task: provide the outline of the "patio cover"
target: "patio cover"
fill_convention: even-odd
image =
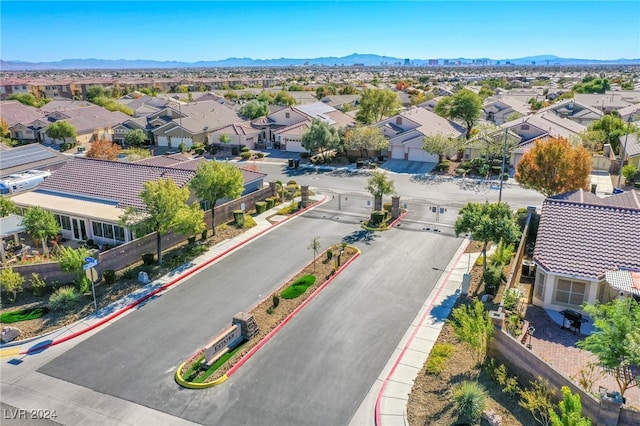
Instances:
[[[640,296],[640,272],[636,272],[627,270],[606,271],[605,278],[608,284],[613,288],[619,291],[623,291],[636,296]]]

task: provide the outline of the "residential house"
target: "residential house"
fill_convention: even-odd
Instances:
[[[10,138],[16,140],[26,142],[38,142],[42,141],[42,134],[41,130],[47,127],[50,123],[45,114],[30,106],[24,105],[17,101],[2,101],[0,104],[0,118],[7,123],[10,134]]]
[[[517,118],[531,114],[530,107],[524,99],[520,98],[506,96],[502,96],[498,98],[491,97],[486,99],[482,108],[483,116],[485,120],[498,125],[502,124],[515,116]]]
[[[10,148],[0,143],[0,177],[5,177],[14,174],[18,174],[30,170],[44,170],[52,172],[63,166],[71,157],[57,151],[39,144],[34,143]]]
[[[558,116],[563,118],[567,118],[584,126],[588,126],[603,117],[604,113],[598,109],[585,104],[582,104],[571,99],[567,99],[539,110],[537,114],[547,113],[545,112],[553,113]]]
[[[145,209],[144,204],[139,196],[146,182],[170,178],[180,187],[184,187],[194,177],[197,166],[205,159],[200,158],[193,160],[180,155],[155,157],[131,163],[76,157],[71,160],[32,191],[14,196],[12,200],[20,208],[39,206],[55,214],[60,225],[63,237],[70,240],[85,241],[92,238],[98,244],[118,245],[132,240],[133,236],[130,230],[120,224],[119,220],[127,207]],[[262,187],[264,174],[242,169],[246,194]],[[196,201],[193,195],[189,201]]]
[[[627,135],[619,137],[620,142],[621,152],[624,151],[624,160],[625,164],[629,164],[634,166],[638,169],[640,169],[640,141],[638,137],[637,133],[630,133]]]
[[[637,104],[635,104],[619,109],[618,112],[621,119],[626,122],[640,122],[640,103]]]
[[[621,92],[607,92],[604,94],[591,94],[575,93],[574,98],[575,102],[595,108],[601,111],[605,114],[608,114],[614,111],[618,111],[633,104],[624,98]]]
[[[637,243],[640,232],[640,191],[634,190],[602,198],[582,189],[546,199],[543,204],[533,257],[536,266],[533,303],[544,308],[560,311],[566,308],[580,311],[583,303],[607,302],[619,295],[619,289],[608,284],[606,278],[608,272],[618,270],[640,270],[640,250]]]
[[[113,132],[113,127],[130,119],[128,115],[118,111],[111,112],[102,107],[95,105],[52,112],[46,115],[50,123],[61,120],[63,120],[74,126],[77,132],[76,141],[81,144],[103,139],[112,140]],[[62,141],[55,141],[48,137],[43,129],[42,134],[42,141],[47,144],[58,143]]]
[[[534,145],[535,141],[545,139],[549,137],[561,137],[567,139],[578,138],[580,133],[584,132],[587,128],[583,125],[569,119],[561,117],[552,112],[546,111],[541,112],[504,123],[500,127],[516,134],[520,137],[521,141],[518,147],[512,154],[511,164],[515,167],[524,153]]]
[[[2,78],[4,79],[0,79],[0,99],[5,99],[15,94],[26,93],[31,93],[30,86],[27,79],[6,79]]]
[[[173,103],[155,113],[148,116],[147,121],[153,128],[152,133],[158,146],[178,147],[183,142],[189,147],[196,143],[207,144],[210,130],[215,129],[241,121],[240,116],[233,110],[215,101],[203,101],[183,105]]]
[[[463,126],[451,121],[421,107],[414,107],[383,120],[375,124],[389,140],[389,151],[391,159],[437,163],[439,159],[438,155],[429,153],[423,150],[425,136],[440,134],[454,139],[464,137],[466,130]]]
[[[251,123],[245,122],[227,125],[213,130],[207,135],[209,145],[216,145],[220,144],[220,137],[224,134],[230,137],[229,146],[245,146],[251,149],[255,149],[261,140],[262,132],[260,128],[255,126]]]
[[[355,94],[353,95],[328,95],[321,99],[321,103],[322,102],[334,108],[341,110],[347,106],[347,109],[352,109],[358,107],[361,96],[360,94]]]

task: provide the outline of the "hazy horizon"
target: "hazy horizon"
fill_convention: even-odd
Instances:
[[[485,58],[504,60],[540,55],[599,60],[640,59],[640,2],[632,0],[612,1],[536,1],[505,0],[496,2],[474,1],[372,1],[324,2],[312,1],[268,1],[242,2],[224,1],[208,2],[142,1],[134,2],[62,1],[29,2],[3,1],[1,7],[1,59],[6,61],[51,62],[68,59],[142,60],[188,62],[212,61],[234,58],[270,59],[289,58],[343,57],[355,53],[415,59],[458,58]]]

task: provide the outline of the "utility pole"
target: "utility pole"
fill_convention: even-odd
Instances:
[[[508,132],[508,128],[505,128],[504,144],[503,149],[502,161],[501,168],[501,172],[499,177],[500,181],[499,192],[499,198],[498,203],[500,203],[501,202],[503,186],[503,182],[504,182],[503,178],[506,160],[507,140]]]
[[[631,113],[628,118],[627,125],[627,130],[626,132],[624,144],[621,157],[621,161],[619,167],[619,175],[617,184],[617,188],[620,188],[621,183],[622,171],[624,164],[626,154],[627,142],[630,129],[630,125],[632,117]]]

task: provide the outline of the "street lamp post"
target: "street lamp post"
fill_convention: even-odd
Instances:
[[[501,172],[499,177],[500,181],[499,192],[499,198],[498,203],[500,203],[501,202],[503,186],[504,179],[503,178],[506,160],[507,140],[508,132],[508,128],[505,128],[505,133],[503,151],[502,161],[501,168]]]
[[[627,130],[626,132],[624,144],[621,157],[621,160],[619,168],[619,175],[617,184],[617,188],[620,188],[621,182],[622,173],[622,169],[624,164],[626,154],[627,142],[630,129],[631,120],[632,118],[632,114],[630,114],[628,118],[627,125]]]

